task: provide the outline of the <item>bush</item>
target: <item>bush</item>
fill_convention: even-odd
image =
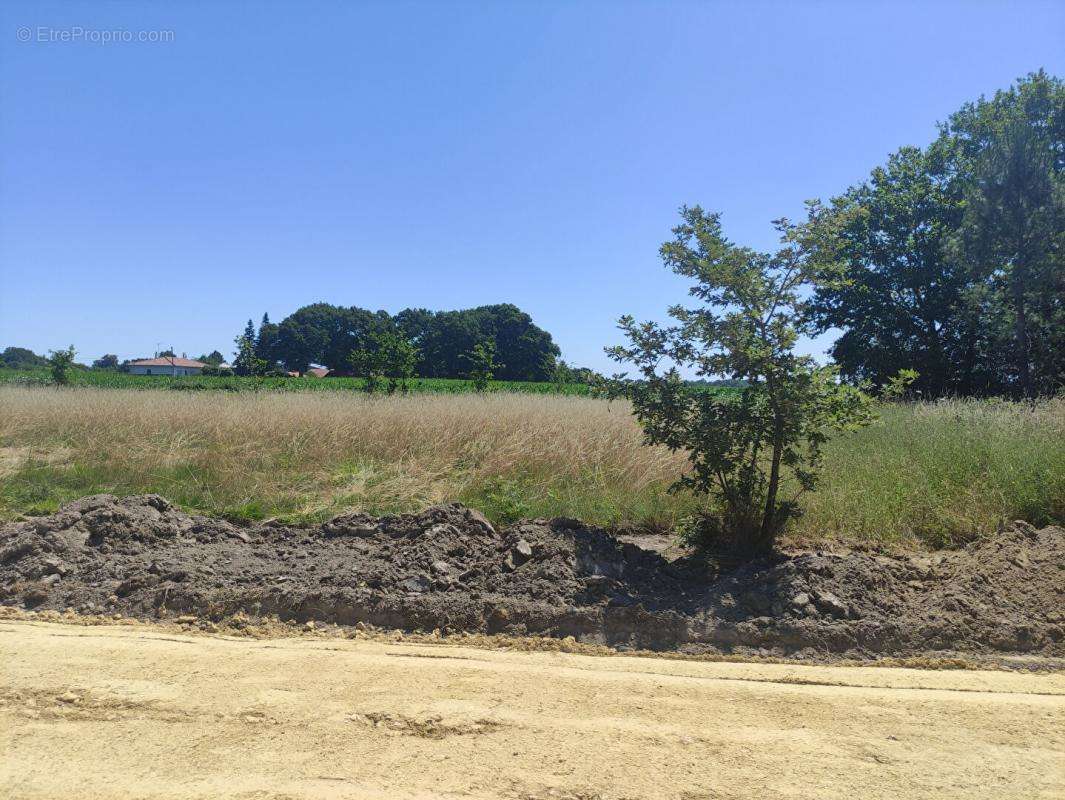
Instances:
[[[368,393],[373,393],[380,385],[383,379],[387,379],[387,390],[390,395],[398,389],[407,390],[407,383],[413,374],[418,356],[417,350],[411,342],[402,335],[388,332],[368,334],[365,348],[352,352],[349,360],[354,371],[365,378],[365,388]]]
[[[494,372],[501,367],[495,360],[496,347],[494,342],[489,339],[479,343],[464,357],[469,365],[468,376],[473,382],[475,390],[479,392],[485,391],[494,376]]]
[[[74,346],[70,345],[66,350],[50,351],[50,356],[48,360],[53,381],[58,385],[66,385],[68,382],[68,371],[73,364],[76,353]]]

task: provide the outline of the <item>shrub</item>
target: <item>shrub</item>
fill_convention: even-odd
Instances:
[[[495,361],[496,346],[492,340],[486,340],[476,344],[465,358],[469,365],[468,376],[473,382],[475,390],[479,392],[485,391],[493,377],[495,371],[502,366]]]
[[[53,381],[58,385],[65,385],[69,382],[68,372],[74,361],[76,353],[74,346],[70,345],[67,349],[55,351],[50,351],[50,355],[48,361]]]
[[[388,332],[367,335],[367,348],[354,351],[349,359],[354,371],[365,378],[365,388],[368,393],[373,393],[379,387],[383,380],[387,379],[387,392],[392,395],[398,388],[407,391],[407,383],[412,376],[418,357],[417,350],[411,342],[400,334]]]

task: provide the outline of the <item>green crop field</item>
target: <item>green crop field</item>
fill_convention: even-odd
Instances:
[[[364,391],[365,383],[362,378],[270,377],[244,377],[135,375],[114,371],[77,369],[69,371],[69,385],[76,387],[131,389],[163,389],[181,391],[255,392]],[[487,391],[585,396],[592,392],[587,384],[572,383],[504,381],[491,381]],[[475,391],[471,380],[432,378],[413,378],[408,381],[408,388],[411,393],[462,394]],[[20,370],[0,368],[0,385],[47,386],[53,383],[48,370]]]

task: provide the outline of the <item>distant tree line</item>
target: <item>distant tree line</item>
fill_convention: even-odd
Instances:
[[[58,351],[50,351],[49,356],[39,355],[26,348],[10,346],[0,352],[0,368],[26,370],[53,369],[57,362],[56,355],[59,355],[58,363],[62,365],[63,374],[69,369],[82,370],[88,369],[87,365],[74,362],[74,352],[73,347]]]
[[[34,369],[48,367],[49,363],[47,358],[39,355],[26,348],[10,346],[5,348],[0,354],[0,367],[11,369]]]
[[[413,376],[431,378],[458,378],[489,370],[495,379],[519,381],[543,381],[555,379],[561,369],[572,379],[580,379],[591,371],[571,368],[559,360],[560,351],[549,333],[534,324],[530,316],[512,304],[489,305],[465,310],[436,312],[424,309],[406,309],[393,316],[386,312],[316,303],[300,308],[275,325],[265,314],[257,329],[250,319],[236,341],[236,355],[232,365],[238,374],[264,374],[276,370],[304,373],[312,365],[322,365],[339,374],[371,375],[382,371],[409,372]],[[486,365],[486,353],[491,349],[490,370]],[[400,369],[396,364],[410,365]]]
[[[317,303],[300,308],[276,324],[265,313],[257,327],[250,318],[235,340],[231,364],[219,350],[197,356],[207,375],[284,376],[293,373],[303,374],[313,365],[324,366],[336,374],[367,377],[369,387],[383,386],[392,392],[403,386],[408,377],[443,378],[470,378],[480,387],[492,379],[512,381],[555,381],[565,383],[592,383],[598,376],[592,369],[569,366],[560,357],[560,351],[548,332],[535,325],[529,315],[510,303],[463,310],[434,312],[426,309],[407,309],[393,316],[387,312]],[[48,368],[52,361],[25,348],[9,347],[0,353],[0,367],[27,369]],[[108,353],[92,362],[93,369],[125,371],[130,363]],[[173,347],[154,354],[158,357],[175,357]]]

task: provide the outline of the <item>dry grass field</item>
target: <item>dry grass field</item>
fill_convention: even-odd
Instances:
[[[591,522],[663,529],[677,525],[697,507],[695,498],[665,491],[686,463],[683,455],[641,445],[641,434],[625,403],[581,397],[512,394],[369,397],[347,393],[283,394],[201,394],[148,391],[0,387],[0,517],[53,511],[63,501],[91,493],[159,493],[191,510],[247,518],[321,519],[354,508],[380,513],[414,510],[439,501],[459,500],[480,508],[499,522],[530,516],[575,516]],[[949,545],[1018,517],[1039,524],[1065,521],[1065,399],[1031,405],[994,401],[956,401],[882,407],[880,421],[869,429],[832,440],[826,454],[826,469],[820,491],[804,498],[804,515],[788,532],[799,540],[837,539]]]

